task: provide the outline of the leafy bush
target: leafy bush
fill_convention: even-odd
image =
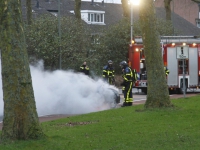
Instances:
[[[58,27],[58,20],[55,16],[44,15],[35,20],[30,26],[27,25],[25,29],[27,45],[28,55],[29,53],[31,63],[34,63],[35,60],[43,59],[45,68],[52,70],[59,68],[59,60],[61,54],[61,59],[62,69],[78,69],[80,65],[87,59],[88,48],[91,43],[89,35],[90,35],[90,32],[84,25],[74,18],[70,17],[61,17],[61,40],[59,40]]]
[[[25,28],[25,32],[27,44],[27,48],[29,56],[30,62],[33,63],[38,60],[42,59],[44,62],[45,69],[54,70],[59,68],[59,61],[61,55],[61,61],[62,69],[69,69],[78,70],[83,61],[86,61],[90,68],[93,75],[101,75],[103,66],[106,65],[107,61],[111,59],[114,63],[115,68],[117,74],[121,74],[121,70],[119,66],[119,63],[124,60],[127,60],[128,56],[128,50],[130,42],[130,20],[126,18],[123,19],[116,24],[111,26],[107,29],[98,33],[94,36],[91,31],[87,27],[87,25],[83,23],[72,17],[61,17],[61,40],[59,45],[58,22],[58,18],[48,15],[43,15],[36,19],[30,26],[26,25]],[[172,35],[173,27],[171,22],[160,19],[157,20],[158,30],[161,35]],[[139,21],[134,21],[133,32],[134,36],[140,36],[141,34],[140,24]],[[92,43],[95,39],[99,43]]]

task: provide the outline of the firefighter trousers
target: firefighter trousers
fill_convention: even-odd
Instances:
[[[108,84],[113,85],[114,84],[113,80],[114,82],[113,77],[108,77],[104,79]]]
[[[124,96],[124,101],[123,106],[132,106],[133,101],[133,97],[132,90],[133,82],[126,82],[125,87],[123,92]]]

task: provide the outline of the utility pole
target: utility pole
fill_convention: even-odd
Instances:
[[[59,69],[61,70],[62,69],[61,62],[61,24],[60,17],[61,19],[60,10],[60,0],[58,0],[58,25],[59,39]]]
[[[138,6],[140,2],[140,0],[130,0],[131,9],[130,7],[131,11],[130,10],[131,14],[131,44],[130,44],[132,47],[133,33],[133,5],[137,5]]]
[[[131,45],[132,47],[133,34],[133,5],[134,4],[130,3],[131,7]]]
[[[172,0],[173,4],[172,3],[173,7],[173,11],[172,18],[173,30],[173,35],[175,35],[174,22],[174,0]]]

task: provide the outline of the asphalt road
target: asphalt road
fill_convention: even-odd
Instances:
[[[135,88],[134,87],[132,91],[133,93],[133,101],[134,99],[133,105],[135,105],[145,103],[147,96],[147,95],[142,92],[140,92],[142,91]],[[193,89],[195,90],[191,89],[189,89],[188,88],[187,93],[184,94],[186,95],[182,94],[171,94],[170,97],[171,99],[182,98],[186,97],[195,96],[196,94],[200,94],[200,89]],[[120,104],[124,103],[123,102],[123,97],[121,89],[119,92],[121,96],[121,99]]]

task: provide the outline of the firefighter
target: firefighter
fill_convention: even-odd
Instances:
[[[134,69],[132,70],[133,76],[132,80],[133,78],[133,84],[137,81],[138,77],[138,75],[136,71],[136,69]],[[125,87],[126,86],[122,86],[122,93],[124,93]],[[124,73],[124,69],[122,69],[122,75]]]
[[[167,78],[167,76],[168,76],[170,72],[168,68],[165,66],[164,65],[164,70]]]
[[[133,80],[133,73],[131,68],[127,66],[129,65],[127,63],[126,61],[122,61],[120,64],[121,68],[122,68],[123,74],[122,76],[124,80],[121,84],[121,86],[124,86],[125,87],[123,92],[124,96],[124,102],[122,106],[122,107],[127,106],[132,106],[133,100],[132,92]]]
[[[132,70],[133,76],[133,82],[135,83],[136,82],[138,78],[138,73],[137,75],[136,69],[134,69]]]
[[[103,74],[102,74],[104,81],[105,81],[111,85],[113,85],[115,82],[114,74],[115,72],[112,64],[113,64],[112,60],[109,60],[107,66],[106,64],[103,68]]]
[[[86,64],[86,62],[84,62],[80,67],[80,72],[84,73],[84,74],[89,76],[89,68]]]
[[[124,95],[125,87],[125,86],[121,84],[122,86],[122,92]],[[124,74],[124,69],[122,67],[122,74]]]

